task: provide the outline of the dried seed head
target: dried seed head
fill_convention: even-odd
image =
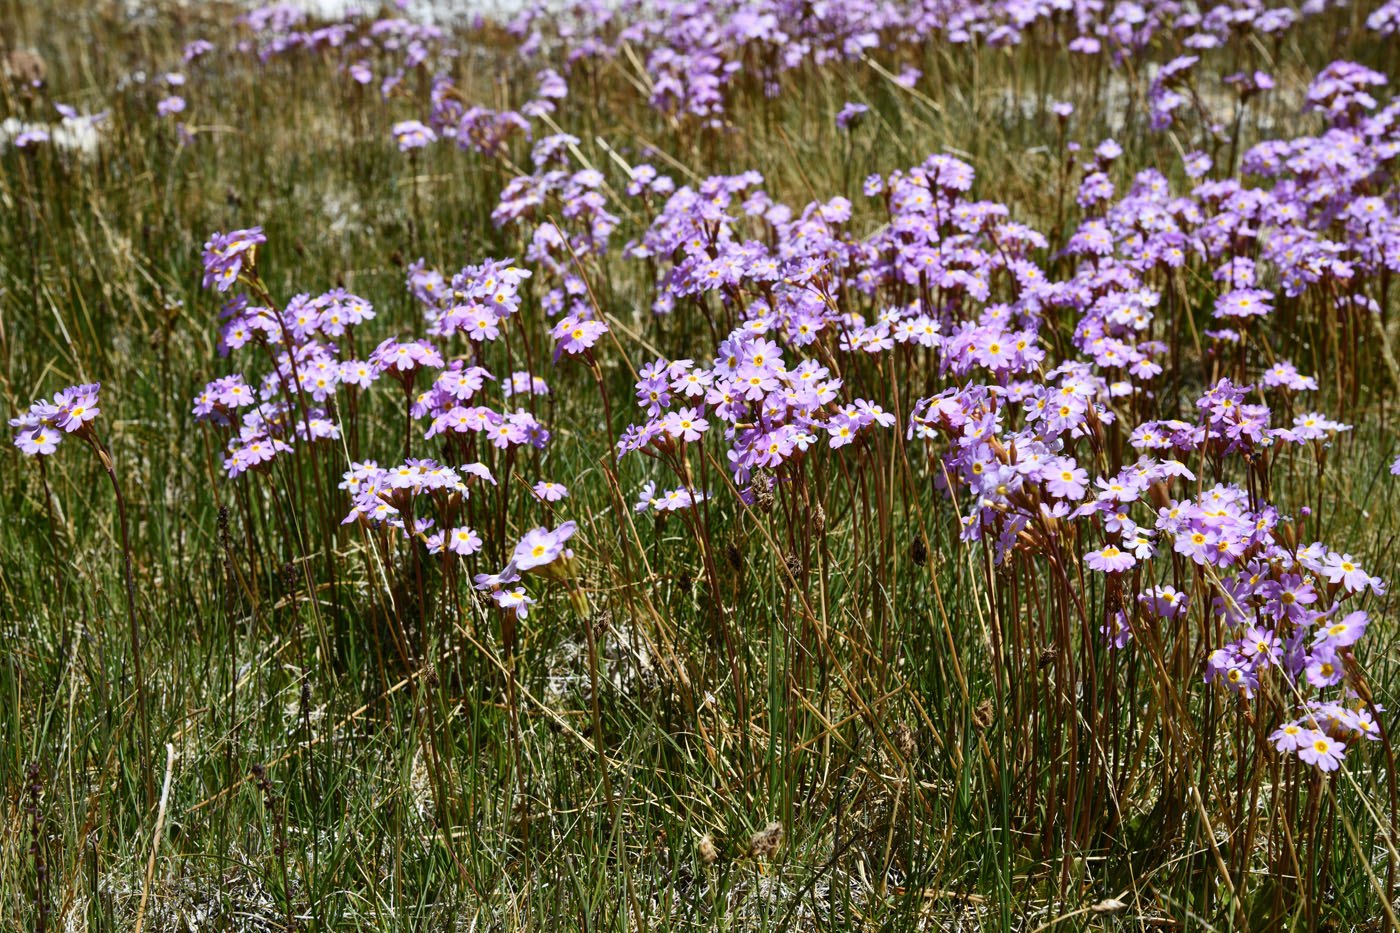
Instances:
[[[597,610],[593,616],[594,638],[599,638],[611,628],[612,620],[612,609],[604,607]]]
[[[726,557],[731,567],[735,573],[742,573],[744,566],[743,557],[741,551],[735,543],[731,542],[726,546]]]
[[[818,503],[813,509],[811,519],[811,524],[814,534],[819,536],[825,533],[826,525],[826,514],[824,508]]]
[[[221,544],[226,549],[230,546],[231,542],[230,533],[230,514],[228,505],[221,505],[218,510],[217,523],[217,529]]]
[[[699,841],[697,845],[698,853],[703,863],[707,865],[713,865],[718,857],[718,852],[715,844],[712,835],[707,833]]]
[[[991,699],[986,699],[972,712],[972,723],[977,730],[984,731],[991,725],[994,720],[994,709]]]
[[[787,555],[785,562],[787,570],[793,580],[801,582],[802,574],[802,563],[800,558],[796,553],[791,553]]]
[[[891,737],[895,746],[903,758],[907,761],[913,761],[917,753],[917,744],[913,730],[905,722],[900,722],[893,728]]]
[[[1056,651],[1052,648],[1047,647],[1041,651],[1038,663],[1039,669],[1044,669],[1050,666],[1055,662],[1056,656]]]
[[[774,498],[771,477],[767,470],[761,468],[754,471],[751,486],[755,508],[765,514],[770,513],[774,505]]]
[[[694,582],[692,577],[688,572],[682,571],[677,577],[675,581],[677,587],[684,593],[690,593]]]
[[[927,546],[922,534],[915,536],[911,543],[910,554],[912,562],[917,566],[923,566],[927,563],[928,553]]]
[[[769,823],[764,829],[753,835],[750,842],[749,853],[751,857],[773,857],[782,845],[785,834],[784,826],[779,822],[775,821]]]
[[[1098,914],[1105,914],[1116,913],[1123,910],[1127,907],[1126,903],[1116,898],[1109,898],[1092,905],[1089,909],[1091,913]]]

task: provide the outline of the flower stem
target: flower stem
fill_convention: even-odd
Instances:
[[[134,584],[128,521],[125,502],[110,454],[95,435],[89,435],[89,440],[97,453],[113,487],[117,504],[123,552],[123,566],[127,609],[138,694],[138,704],[142,731],[141,770],[143,774],[147,799],[154,799],[153,776],[149,765],[150,733],[147,694],[142,661],[142,647],[135,609]]]

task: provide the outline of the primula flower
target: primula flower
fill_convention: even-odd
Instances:
[[[74,433],[82,430],[100,414],[98,393],[100,384],[74,386],[56,395],[54,400],[57,410],[52,416],[55,423],[66,433]]]
[[[23,149],[28,148],[38,143],[43,143],[51,141],[51,134],[47,129],[40,127],[28,127],[16,135],[14,139],[14,145],[18,148]]]
[[[835,119],[837,126],[842,129],[847,129],[858,122],[863,115],[869,111],[869,106],[860,103],[848,102],[842,106]]]
[[[1315,378],[1301,375],[1292,363],[1285,360],[1280,360],[1264,372],[1262,379],[1264,385],[1271,388],[1281,387],[1294,391],[1315,391],[1319,388]]]
[[[409,120],[395,123],[392,128],[392,133],[401,152],[425,147],[431,142],[436,141],[438,137],[435,131],[429,127],[416,120]]]
[[[1187,176],[1193,179],[1202,177],[1209,172],[1212,167],[1212,161],[1206,153],[1198,151],[1194,151],[1184,156],[1184,169]]]
[[[691,490],[681,487],[655,495],[650,501],[650,507],[657,512],[677,511],[681,509],[688,508],[705,499],[704,494],[698,493],[692,494]]]
[[[37,426],[22,429],[14,436],[14,442],[24,454],[31,456],[46,456],[54,453],[63,436],[56,429],[41,424]]]
[[[663,426],[667,433],[676,439],[688,442],[698,441],[708,427],[708,422],[702,417],[697,409],[688,407],[668,414],[663,421]]]
[[[1337,770],[1345,756],[1345,745],[1317,731],[1307,731],[1295,741],[1299,758],[1307,763],[1315,765],[1324,772]]]
[[[1290,752],[1298,750],[1302,743],[1306,742],[1310,736],[1310,732],[1297,722],[1290,722],[1282,725],[1268,736],[1279,752]]]
[[[475,553],[481,549],[483,542],[475,531],[465,526],[461,526],[446,532],[447,549],[453,553],[463,556],[468,556]]]
[[[1343,677],[1343,668],[1332,647],[1324,643],[1316,648],[1306,663],[1305,672],[1308,683],[1317,688],[1332,686],[1340,682]]]
[[[497,589],[492,592],[492,597],[502,610],[513,611],[519,620],[527,619],[529,606],[533,605],[535,600],[527,594],[524,586],[515,586],[513,587]]]
[[[1368,624],[1368,615],[1363,609],[1351,613],[1339,620],[1334,621],[1320,628],[1315,635],[1315,643],[1320,646],[1324,645],[1332,649],[1349,646],[1359,640],[1365,632]]]
[[[1274,309],[1269,302],[1272,298],[1271,292],[1255,289],[1238,289],[1220,296],[1215,303],[1214,316],[1221,318],[1241,318],[1266,315]]]
[[[1355,563],[1351,555],[1331,552],[1319,570],[1327,579],[1330,584],[1341,584],[1348,592],[1360,592],[1373,584],[1371,576]]]
[[[204,39],[197,39],[189,42],[184,46],[182,56],[183,61],[188,64],[190,62],[213,50],[214,47],[212,43]]]
[[[555,324],[552,330],[552,335],[557,342],[554,357],[557,362],[562,353],[579,354],[592,347],[603,334],[608,332],[609,328],[607,324],[596,320],[577,320],[573,318],[566,318]]]
[[[1088,482],[1088,474],[1071,459],[1061,458],[1047,466],[1044,472],[1046,488],[1051,495],[1060,498],[1077,500],[1084,496]]]
[[[546,502],[555,502],[569,496],[568,488],[560,484],[541,480],[532,487],[534,494]]]
[[[1113,545],[1108,545],[1100,550],[1087,553],[1084,559],[1087,566],[1094,570],[1109,573],[1119,573],[1131,568],[1138,562],[1130,553],[1124,551]]]
[[[540,527],[530,530],[514,548],[510,563],[521,572],[548,566],[561,557],[570,557],[572,552],[565,548],[565,544],[575,533],[577,526],[574,521],[568,521],[552,530]]]
[[[246,261],[250,262],[257,246],[266,242],[261,226],[233,231],[227,235],[215,232],[204,245],[203,261],[204,269],[203,288],[213,287],[222,292],[226,291],[237,279]]]
[[[53,453],[66,434],[82,432],[100,414],[98,396],[100,384],[70,386],[56,394],[52,403],[42,399],[35,401],[26,412],[8,423],[17,430],[13,443],[24,453],[31,456],[46,456]]]

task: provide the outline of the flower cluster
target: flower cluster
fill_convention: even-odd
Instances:
[[[33,402],[27,411],[9,421],[10,426],[17,430],[12,441],[23,453],[30,456],[45,456],[53,454],[66,435],[84,433],[90,430],[90,425],[100,414],[99,384],[85,384],[69,387],[55,394],[52,402],[42,399]]]

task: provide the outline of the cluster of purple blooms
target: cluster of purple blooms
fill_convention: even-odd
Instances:
[[[1195,73],[1205,54],[1233,42],[1273,45],[1298,24],[1332,7],[1323,0],[1272,6],[1262,0],[1233,0],[1200,10],[1169,0],[1079,4],[1071,8],[1046,0],[1001,0],[980,4],[877,3],[872,0],[851,0],[814,7],[789,0],[738,0],[722,4],[699,4],[674,0],[573,0],[564,6],[540,0],[523,8],[508,25],[522,59],[549,62],[537,72],[535,96],[514,110],[465,103],[448,74],[465,51],[452,45],[443,29],[397,16],[375,18],[353,8],[337,21],[316,22],[298,5],[275,1],[239,17],[243,32],[232,49],[263,61],[296,54],[332,60],[356,86],[376,85],[384,100],[407,95],[411,73],[432,75],[432,111],[427,120],[396,123],[391,133],[402,150],[418,149],[441,139],[494,158],[507,154],[513,139],[531,139],[533,119],[552,113],[568,92],[568,75],[595,60],[629,60],[644,70],[650,104],[663,114],[713,127],[727,126],[728,95],[738,79],[757,80],[769,97],[783,94],[786,74],[805,65],[863,61],[876,52],[899,59],[915,55],[931,41],[957,46],[1005,48],[1046,43],[1064,45],[1071,54],[1116,68],[1131,60],[1148,74],[1147,106],[1151,127],[1161,130],[1209,109],[1199,86],[1211,80]],[[1363,105],[1373,81],[1344,69],[1312,104],[1329,110]],[[1253,70],[1225,77],[1240,104],[1274,86],[1271,75]],[[1393,35],[1400,18],[1395,0],[1370,12],[1366,28],[1382,35]],[[182,58],[187,68],[216,49],[212,42],[200,38],[185,45]],[[907,63],[889,75],[896,86],[915,90],[923,73]],[[849,102],[836,117],[845,129],[858,121],[868,105]],[[184,100],[172,94],[160,102],[162,114],[183,111]],[[1184,52],[1164,63],[1150,61],[1158,47]],[[1219,138],[1228,119],[1223,114],[1209,129]]]
[[[369,301],[339,288],[318,296],[296,294],[282,309],[274,308],[256,269],[256,247],[266,241],[259,228],[211,235],[204,252],[205,286],[224,293],[240,283],[248,290],[234,293],[221,312],[220,349],[224,355],[255,349],[272,367],[254,386],[241,374],[225,375],[208,384],[195,400],[193,415],[225,432],[228,451],[223,465],[232,478],[252,470],[268,472],[278,456],[293,456],[302,444],[341,439],[341,414],[383,378],[399,387],[412,420],[428,422],[424,439],[437,442],[457,466],[426,458],[408,458],[398,466],[382,468],[374,461],[351,462],[340,484],[351,503],[342,523],[357,524],[421,544],[428,553],[470,559],[484,548],[483,536],[461,520],[474,486],[484,482],[504,496],[489,466],[477,458],[477,451],[547,446],[551,435],[530,410],[497,411],[476,398],[495,377],[487,367],[443,354],[453,341],[471,348],[477,361],[484,345],[496,340],[522,305],[521,287],[532,274],[509,260],[488,260],[446,277],[418,261],[409,266],[406,287],[421,305],[430,339],[385,337],[359,360],[342,351],[363,344],[363,328],[377,316]],[[502,572],[475,576],[475,583],[504,610],[523,618],[534,601],[521,582],[521,573],[532,572],[578,590],[572,551],[563,546],[577,526],[567,521],[551,531],[539,527],[525,535]],[[548,382],[527,369],[514,371],[502,384],[502,397],[525,401],[549,394]],[[537,502],[551,507],[569,496],[564,484],[541,480],[530,489]]]
[[[1355,702],[1354,649],[1371,619],[1362,602],[1385,587],[1350,555],[1301,541],[1308,516],[1292,519],[1226,476],[1228,464],[1255,478],[1281,455],[1321,456],[1346,425],[1297,404],[1318,382],[1287,359],[1213,380],[1184,417],[1156,418],[1167,346],[1160,314],[1179,269],[1212,284],[1213,329],[1203,334],[1210,360],[1240,359],[1286,302],[1324,294],[1341,315],[1378,312],[1363,283],[1400,269],[1400,219],[1384,188],[1400,152],[1400,102],[1377,103],[1386,77],[1349,61],[1329,64],[1310,85],[1305,103],[1327,122],[1319,136],[1257,143],[1234,166],[1193,150],[1183,157],[1184,192],[1155,167],[1125,177],[1118,143],[1105,139],[1078,162],[1074,201],[1083,216],[1052,257],[1047,236],[1012,219],[1007,205],[973,198],[973,167],[948,154],[864,182],[863,193],[883,221],[866,236],[854,229],[855,205],[841,196],[796,209],[769,197],[757,172],[678,183],[649,164],[630,165],[616,188],[548,118],[568,93],[568,68],[640,49],[652,106],[668,116],[723,126],[728,88],[747,68],[775,96],[789,70],[929,41],[1007,47],[1053,32],[1073,53],[1119,65],[1165,43],[1182,54],[1146,68],[1148,121],[1161,131],[1202,116],[1208,141],[1224,138],[1200,91],[1206,52],[1244,36],[1271,41],[1327,4],[1226,3],[1199,12],[1169,0],[1076,6],[1008,0],[969,6],[848,3],[796,7],[781,0],[701,5],[663,0],[579,1],[563,12],[533,6],[512,23],[523,56],[559,51],[566,70],[540,69],[532,96],[516,110],[468,105],[446,73],[432,76],[430,112],[390,128],[401,151],[444,143],[492,159],[529,145],[529,169],[512,168],[492,220],[522,230],[526,268],[492,260],[448,276],[415,262],[407,286],[423,308],[428,340],[387,338],[362,360],[341,357],[374,310],[354,295],[299,296],[277,311],[264,295],[236,295],[225,308],[220,348],[261,347],[273,369],[254,387],[237,374],[213,381],[196,401],[195,414],[228,432],[227,472],[236,476],[340,431],[338,399],[390,375],[453,467],[413,458],[391,469],[355,462],[344,477],[353,505],[346,519],[421,539],[430,552],[472,557],[484,543],[457,518],[475,480],[496,481],[481,459],[522,444],[544,449],[551,436],[533,412],[549,384],[531,368],[499,381],[515,412],[479,404],[491,374],[481,350],[523,324],[521,307],[536,301],[549,317],[556,365],[567,354],[589,362],[610,328],[589,288],[625,212],[650,221],[620,252],[656,273],[655,314],[702,314],[719,336],[709,361],[656,359],[637,371],[638,420],[616,442],[618,458],[638,453],[664,464],[679,484],[646,482],[636,511],[692,510],[714,494],[696,485],[691,452],[713,437],[741,493],[890,439],[926,443],[937,488],[960,510],[963,540],[983,543],[999,562],[1023,552],[1102,574],[1112,601],[1101,632],[1119,650],[1195,613],[1222,623],[1226,642],[1209,653],[1205,681],[1249,698],[1267,681],[1295,700],[1295,716],[1272,735],[1277,747],[1327,771],[1340,766],[1349,740],[1378,737],[1371,709]],[[349,79],[392,98],[410,72],[454,57],[439,30],[398,20],[351,19],[314,29],[289,5],[250,12],[242,50],[265,58],[297,51],[339,55]],[[568,523],[527,533],[502,571],[474,578],[504,608],[524,616],[532,601],[520,581],[529,570],[563,582],[575,576]],[[892,371],[914,358],[933,366],[948,388],[906,401],[901,419],[842,376],[854,360]],[[223,293],[247,277],[263,237],[256,228],[209,239],[204,284]],[[1254,70],[1225,77],[1238,109],[1274,88],[1270,74]],[[1132,448],[1121,470],[1104,467],[1110,431]],[[1388,35],[1399,20],[1391,2],[1368,17],[1369,28]],[[540,481],[531,491],[546,506],[568,496],[562,484]],[[1074,322],[1066,342],[1041,336],[1049,317]],[[835,119],[852,128],[868,107],[850,102]],[[60,424],[32,413],[20,436]],[[922,75],[906,67],[895,83],[913,89]],[[471,347],[471,358],[450,358],[452,340]],[[1050,108],[1064,126],[1074,108]],[[1052,279],[1048,259],[1071,273]],[[187,63],[211,50],[190,46]]]
[[[1238,0],[1197,10],[1172,0],[1064,5],[1046,0],[1003,0],[974,4],[883,3],[855,0],[814,6],[792,0],[747,0],[702,4],[673,0],[574,0],[564,8],[539,0],[519,13],[509,28],[520,38],[520,54],[557,57],[574,66],[592,59],[613,60],[641,54],[651,106],[664,114],[710,126],[723,126],[730,89],[741,78],[759,82],[767,96],[783,94],[785,75],[803,65],[861,61],[876,50],[898,57],[904,49],[921,49],[928,43],[1002,48],[1053,43],[1080,57],[1117,67],[1128,61],[1139,62],[1157,47],[1190,50],[1156,71],[1147,100],[1153,127],[1167,128],[1179,109],[1196,109],[1200,102],[1190,70],[1202,53],[1236,41],[1271,46],[1304,19],[1326,11],[1330,4],[1317,0],[1297,5],[1270,5],[1260,0]],[[1370,15],[1367,27],[1383,34],[1393,34],[1400,19],[1394,0]],[[1238,75],[1231,82],[1242,97],[1272,86],[1267,76]],[[904,68],[894,82],[911,89],[921,76],[916,68]],[[848,106],[839,119],[843,127],[860,113]]]
[[[53,454],[66,435],[85,433],[100,413],[99,384],[83,384],[70,387],[56,393],[52,401],[40,399],[32,403],[28,410],[9,421],[10,426],[17,429],[12,441],[27,456],[47,456]]]
[[[260,226],[247,229],[236,230],[228,234],[214,233],[204,245],[203,263],[204,269],[203,287],[216,289],[221,292],[228,291],[236,282],[246,263],[251,262],[256,253],[256,247],[267,241]]]
[[[1287,300],[1321,292],[1352,313],[1373,314],[1378,308],[1355,284],[1383,271],[1400,272],[1400,231],[1391,202],[1371,193],[1400,153],[1400,102],[1375,109],[1376,73],[1340,62],[1320,74],[1308,98],[1333,124],[1322,136],[1259,144],[1244,154],[1243,167],[1265,184],[1212,175],[1211,159],[1196,151],[1184,159],[1193,190],[1180,194],[1157,169],[1141,170],[1120,196],[1113,181],[1121,148],[1109,139],[1083,165],[1078,200],[1086,216],[1064,245],[1073,274],[1054,282],[1036,259],[1049,247],[1045,235],[1011,220],[1005,205],[970,199],[973,169],[953,156],[934,156],[909,171],[866,180],[865,194],[883,203],[889,221],[863,240],[848,230],[853,207],[841,197],[794,210],[767,197],[756,174],[709,178],[695,187],[664,184],[665,197],[649,228],[623,252],[658,269],[656,314],[685,307],[734,321],[709,365],[661,358],[640,369],[635,398],[646,416],[618,440],[619,457],[638,451],[665,463],[683,484],[667,493],[648,481],[636,510],[686,509],[706,496],[692,483],[685,447],[722,434],[736,483],[748,484],[759,468],[790,479],[815,452],[852,445],[896,420],[873,401],[849,395],[818,349],[854,355],[927,354],[957,385],[913,403],[906,436],[942,447],[934,482],[963,510],[963,538],[986,542],[1000,562],[1020,549],[1075,561],[1137,590],[1103,624],[1105,636],[1121,649],[1148,626],[1181,619],[1193,609],[1223,621],[1228,642],[1210,653],[1205,680],[1248,697],[1270,676],[1299,713],[1273,735],[1277,747],[1325,770],[1337,767],[1350,739],[1378,737],[1372,710],[1357,701],[1347,664],[1369,618],[1356,604],[1385,587],[1350,555],[1297,541],[1305,527],[1227,480],[1203,487],[1196,474],[1232,460],[1247,471],[1292,449],[1320,456],[1348,425],[1295,405],[1318,381],[1287,360],[1272,360],[1251,386],[1220,378],[1196,401],[1194,418],[1121,422],[1127,413],[1151,410],[1168,344],[1151,336],[1171,271],[1201,264],[1216,287],[1209,353],[1237,345]],[[1077,314],[1069,355],[1052,362],[1039,332],[1047,314]],[[1108,430],[1120,431],[1137,453],[1131,464],[1109,475],[1095,472]],[[1195,568],[1195,585],[1180,592],[1158,581],[1176,563]],[[925,296],[901,305],[883,296],[912,291]],[[848,296],[863,295],[876,310],[862,315]],[[1252,76],[1251,94],[1268,89],[1267,76]],[[1332,690],[1336,699],[1304,698]]]

